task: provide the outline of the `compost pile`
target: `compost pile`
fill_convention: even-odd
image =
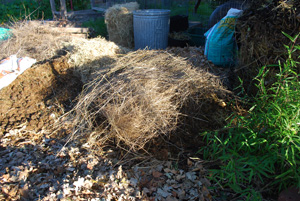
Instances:
[[[167,51],[141,51],[125,54],[128,50],[102,38],[86,39],[61,36],[56,33],[47,32],[39,33],[37,28],[26,22],[14,26],[13,37],[1,44],[0,55],[4,58],[14,53],[19,57],[29,56],[39,61],[10,84],[0,91],[0,126],[0,200],[95,200],[99,198],[109,200],[187,200],[192,199],[211,200],[210,182],[205,178],[207,172],[204,167],[204,161],[184,152],[188,146],[198,149],[197,141],[198,133],[203,130],[219,128],[223,126],[229,110],[225,102],[230,94],[222,84],[219,77],[208,71],[215,68],[210,62],[206,60],[201,49],[189,47],[184,49],[174,48]],[[128,153],[128,149],[135,150],[151,151],[151,157],[143,152]],[[61,119],[64,127],[54,127]],[[171,153],[175,148],[181,152],[176,155]],[[73,141],[68,141],[73,130]]]
[[[18,126],[26,126],[28,130],[39,131],[42,129],[50,128],[56,118],[57,118],[72,106],[72,100],[81,92],[82,84],[79,77],[74,74],[74,70],[71,69],[67,62],[67,56],[61,56],[61,57],[53,59],[37,65],[27,70],[11,84],[0,91],[1,100],[0,101],[1,106],[0,113],[1,133],[6,133]]]
[[[202,69],[194,67],[182,57],[176,57],[164,51],[155,51],[143,50],[130,53],[113,63],[109,72],[100,75],[92,82],[88,85],[85,91],[79,99],[78,103],[71,112],[70,115],[75,115],[72,119],[72,125],[75,129],[73,133],[73,138],[78,139],[88,139],[87,142],[97,151],[96,147],[101,147],[108,141],[115,141],[117,145],[132,150],[138,150],[145,149],[145,144],[159,137],[181,136],[181,140],[184,140],[184,144],[188,144],[193,141],[201,130],[218,128],[224,125],[227,114],[225,101],[229,93],[222,85],[218,77]]]
[[[27,56],[36,59],[37,61],[41,61],[49,59],[57,55],[59,50],[63,48],[63,43],[69,41],[71,38],[68,36],[49,30],[50,27],[49,24],[38,23],[29,21],[23,21],[15,23],[9,27],[12,34],[12,38],[1,43],[0,55],[0,59],[8,57],[11,55],[16,54],[20,57]],[[49,31],[43,31],[43,33],[39,33],[41,29]]]
[[[185,59],[191,64],[196,67],[199,68],[203,69],[217,76],[225,87],[230,90],[233,88],[235,80],[235,74],[231,68],[220,68],[215,66],[211,61],[207,60],[206,55],[205,57],[203,48],[199,47],[191,46],[180,48],[182,47],[175,47],[167,48],[167,51],[172,54],[176,56],[181,57]]]
[[[7,87],[0,91],[1,98],[0,103],[1,104],[0,113],[1,133],[3,134],[16,127],[26,126],[28,130],[38,131],[51,128],[55,120],[61,115],[72,108],[76,96],[81,92],[83,84],[89,80],[93,72],[97,71],[107,65],[112,63],[118,54],[127,52],[126,49],[120,48],[112,42],[107,41],[103,38],[96,38],[91,40],[61,36],[57,33],[48,32],[40,33],[37,30],[42,28],[47,29],[48,25],[37,27],[37,23],[21,22],[13,26],[12,31],[13,37],[1,44],[0,54],[7,57],[9,53],[14,53],[21,57],[29,56],[33,58],[37,58],[39,62],[31,68],[26,71]]]
[[[278,60],[283,61],[287,58],[285,45],[290,45],[291,41],[281,32],[284,32],[291,36],[294,36],[299,33],[300,21],[300,2],[291,0],[292,1],[271,0],[273,1],[259,0],[261,1],[251,1],[250,6],[237,21],[237,30],[240,35],[240,66],[237,70],[238,75],[248,84],[257,74],[260,68],[265,65],[278,64]],[[270,75],[274,75],[271,72]],[[299,41],[296,42],[298,45]]]

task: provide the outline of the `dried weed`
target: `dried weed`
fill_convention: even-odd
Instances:
[[[13,36],[1,44],[0,53],[0,58],[5,58],[16,53],[18,57],[23,57],[28,56],[34,58],[38,61],[43,61],[43,60],[51,58],[57,54],[57,51],[63,48],[63,42],[69,41],[71,38],[65,35],[61,35],[61,33],[53,32],[49,31],[45,32],[49,26],[48,24],[38,23],[33,23],[30,21],[20,21],[15,23],[9,27],[11,30]]]

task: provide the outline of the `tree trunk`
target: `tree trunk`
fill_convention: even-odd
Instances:
[[[51,9],[53,17],[53,19],[56,19],[56,15],[55,12],[56,14],[55,1],[54,0],[50,0]]]
[[[197,10],[200,5],[201,1],[202,0],[197,0],[196,4],[194,8],[194,13],[197,13]]]
[[[64,20],[66,20],[67,16],[67,14],[66,1],[64,0],[60,0],[61,8],[60,6],[61,18]]]

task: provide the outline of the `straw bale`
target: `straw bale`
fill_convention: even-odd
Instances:
[[[223,126],[227,115],[226,108],[225,99],[229,93],[221,84],[218,77],[204,70],[196,68],[184,59],[180,57],[176,57],[165,51],[151,50],[141,50],[129,53],[125,56],[118,59],[111,67],[110,71],[101,75],[87,86],[73,110],[69,113],[74,131],[71,139],[87,139],[87,142],[94,148],[104,145],[107,141],[114,140],[119,146],[123,146],[132,150],[138,150],[143,149],[146,143],[160,136],[183,135],[186,139],[188,135],[198,135],[199,130]]]
[[[69,64],[76,69],[76,71],[80,74],[82,82],[86,83],[92,79],[94,72],[99,72],[100,70],[104,70],[111,64],[121,55],[126,53],[130,50],[117,45],[113,42],[107,41],[105,38],[99,37],[91,39],[77,38],[73,38],[68,42],[64,43],[65,48],[71,53],[70,55]]]
[[[62,49],[63,45],[63,42],[66,42],[70,40],[70,37],[66,36],[63,36],[59,33],[52,32],[50,31],[46,31],[40,32],[41,29],[48,30],[50,24],[36,23],[30,23],[30,21],[21,21],[13,24],[10,28],[13,36],[9,40],[5,41],[0,44],[0,59],[5,58],[16,53],[18,57],[23,57],[28,56],[34,58],[38,61],[42,61],[50,58],[56,55],[58,50]]]
[[[109,40],[110,40],[116,43],[125,47],[132,48],[134,47],[133,25],[133,16],[132,12],[138,9],[140,5],[136,2],[129,2],[131,3],[121,4],[117,4],[107,9],[105,15],[105,23],[106,23],[109,36]]]

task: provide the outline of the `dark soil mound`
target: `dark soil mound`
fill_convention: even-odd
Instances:
[[[2,89],[0,92],[0,102],[1,106],[0,111],[0,116],[1,134],[9,132],[9,130],[18,126],[27,126],[27,129],[38,131],[44,128],[50,128],[55,119],[59,117],[63,113],[70,108],[74,99],[82,89],[82,84],[79,76],[75,75],[73,71],[67,63],[68,57],[66,54],[35,65],[26,71],[21,75],[11,84],[7,87]]]

